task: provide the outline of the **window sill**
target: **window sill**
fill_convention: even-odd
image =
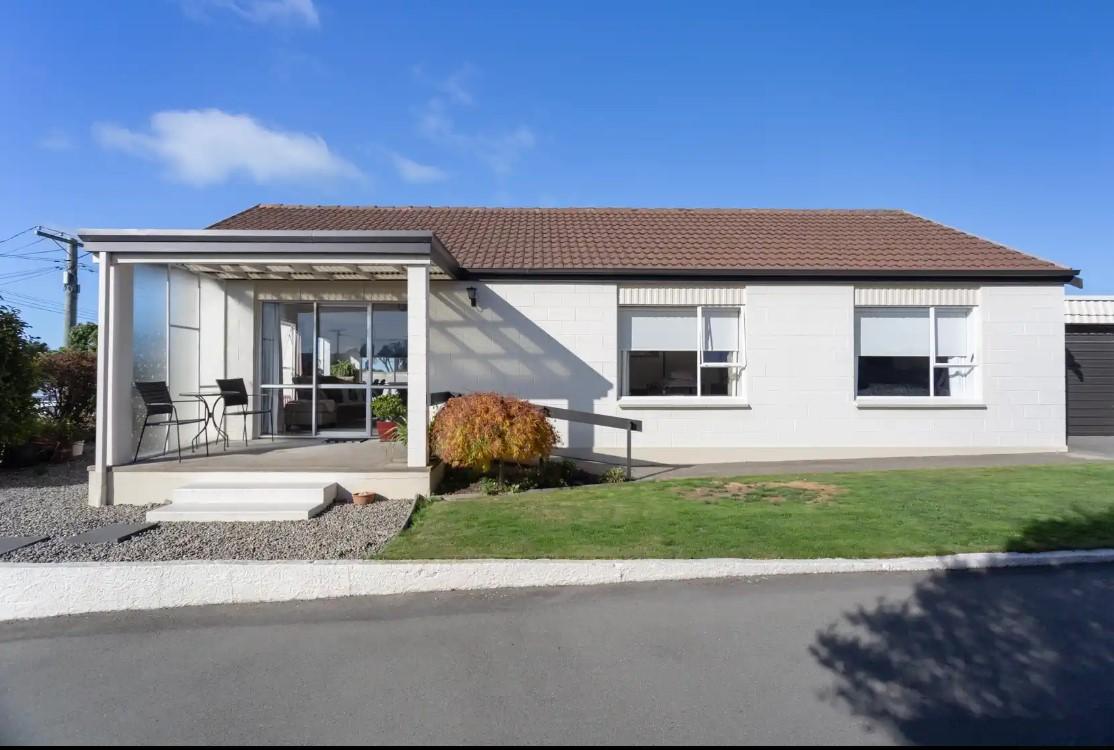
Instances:
[[[695,396],[681,397],[652,397],[645,396],[641,397],[623,397],[618,400],[619,409],[749,409],[750,405],[746,400],[735,397],[699,397]]]
[[[980,401],[929,397],[917,398],[887,397],[857,398],[855,404],[858,409],[987,409],[986,404]]]

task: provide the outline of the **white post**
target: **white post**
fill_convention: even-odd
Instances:
[[[130,266],[118,264],[110,254],[100,254],[100,276],[98,280],[98,365],[95,436],[95,467],[90,479],[89,503],[93,505],[106,505],[112,503],[110,471],[112,466],[130,461],[132,448],[133,422],[131,397],[133,361],[133,271]]]
[[[426,467],[428,462],[429,381],[428,374],[428,317],[429,295],[429,267],[423,266],[407,266],[408,379],[408,394],[407,428],[408,433],[407,462],[408,467]]]

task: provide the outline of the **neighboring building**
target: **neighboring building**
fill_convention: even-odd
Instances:
[[[549,405],[643,420],[633,445],[638,459],[683,462],[1065,450],[1064,285],[1077,272],[902,211],[860,210],[396,208],[259,205],[202,230],[87,230],[81,237],[103,265],[99,470],[128,462],[134,449],[132,379],[168,379],[177,393],[228,375],[274,395],[271,420],[278,434],[338,438],[373,435],[369,399],[385,387],[407,391],[411,426],[407,461],[414,471],[426,467],[425,419],[430,392],[501,391]],[[572,454],[616,454],[625,450],[625,434],[602,427],[561,423],[562,440]]]
[[[1067,360],[1067,435],[1072,436],[1114,436],[1114,296],[1074,295],[1065,299]]]

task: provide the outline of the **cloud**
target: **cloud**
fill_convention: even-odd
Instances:
[[[50,151],[66,151],[71,150],[74,146],[73,141],[68,134],[59,129],[55,128],[50,130],[40,138],[37,144],[39,148]]]
[[[206,19],[215,13],[224,12],[231,13],[246,21],[260,25],[269,25],[304,26],[314,28],[320,27],[320,18],[313,0],[182,0],[182,8],[188,16],[197,19]]]
[[[524,125],[494,132],[467,132],[457,127],[448,107],[441,98],[435,97],[428,102],[419,118],[418,131],[432,142],[469,154],[485,163],[496,175],[504,176],[510,173],[521,156],[536,145],[536,137],[532,129]]]
[[[150,117],[150,132],[139,132],[109,123],[95,124],[93,131],[94,139],[104,148],[152,159],[162,164],[171,179],[198,187],[221,183],[236,177],[245,177],[259,184],[283,182],[361,177],[360,170],[331,151],[320,136],[268,128],[248,115],[227,113],[217,109],[157,112]]]
[[[390,157],[399,176],[403,181],[413,184],[425,184],[439,182],[448,178],[448,174],[443,170],[435,166],[422,164],[412,160],[398,153],[391,153]]]

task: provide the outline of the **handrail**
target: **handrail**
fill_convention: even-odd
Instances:
[[[549,406],[530,402],[541,409],[547,417],[569,421],[626,430],[626,476],[629,481],[632,477],[632,450],[631,431],[641,432],[643,428],[641,420],[613,416]],[[430,405],[438,405],[463,394],[446,391],[430,393]]]

